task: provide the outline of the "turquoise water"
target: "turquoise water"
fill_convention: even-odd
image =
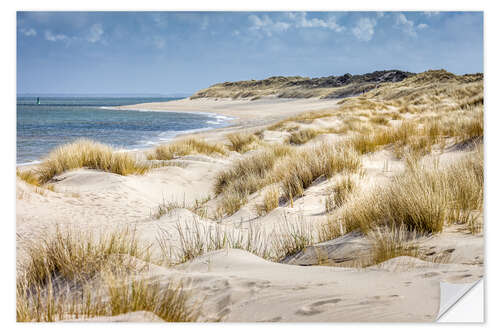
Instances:
[[[150,147],[159,143],[168,141],[178,134],[196,130],[222,127],[227,125],[229,118],[207,113],[188,113],[112,110],[113,106],[174,100],[174,98],[129,98],[53,97],[40,98],[40,105],[36,105],[36,98],[21,97],[17,98],[17,163],[21,164],[39,161],[51,150],[59,145],[73,141],[79,138],[87,138],[111,145],[116,148],[130,150]]]

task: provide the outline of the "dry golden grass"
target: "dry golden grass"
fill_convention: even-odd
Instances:
[[[270,184],[268,176],[271,173],[276,162],[285,156],[293,152],[293,148],[282,145],[269,145],[252,155],[244,158],[236,162],[228,169],[218,174],[214,190],[217,195],[225,192],[234,191],[240,194],[245,195],[253,193],[267,185]]]
[[[329,178],[335,174],[343,172],[355,172],[361,169],[361,161],[359,156],[353,149],[346,145],[331,146],[326,144],[322,144],[306,149],[293,148],[281,145],[270,146],[255,154],[237,162],[230,168],[218,174],[215,186],[216,195],[222,194],[222,205],[227,214],[231,215],[247,202],[246,197],[251,194],[270,184],[280,184],[282,192],[285,198],[290,199],[303,194],[304,190],[308,187],[318,178],[322,176]]]
[[[481,213],[483,201],[483,160],[479,149],[462,160],[444,169],[424,169],[417,162],[403,174],[395,177],[388,185],[380,187],[369,193],[349,201],[341,215],[346,232],[360,228],[366,233],[380,225],[399,226],[404,225],[407,229],[419,232],[441,232],[445,223],[461,223],[474,226],[469,229],[474,229],[478,222],[476,218]]]
[[[325,208],[326,212],[331,212],[336,209],[342,206],[348,199],[351,194],[355,191],[356,187],[356,183],[353,178],[349,175],[343,177],[334,185],[328,189],[329,194],[325,200]]]
[[[419,235],[414,231],[409,231],[402,225],[399,227],[394,227],[390,228],[384,227],[376,227],[367,234],[372,244],[372,249],[370,265],[381,263],[390,259],[402,256],[421,257],[417,240]]]
[[[482,230],[482,215],[484,199],[484,159],[482,146],[477,146],[475,151],[446,169],[446,177],[449,194],[448,198],[450,205],[450,212],[448,220],[451,223],[465,224],[471,233],[480,233]]]
[[[248,203],[248,193],[244,193],[234,190],[228,190],[223,194],[217,207],[217,211],[219,211],[219,216],[222,212],[222,216],[217,217],[222,217],[226,215],[230,216],[234,214],[243,206]]]
[[[302,195],[305,189],[309,187],[315,180],[322,176],[329,178],[336,174],[344,172],[356,172],[360,170],[361,166],[361,161],[359,155],[347,145],[338,145],[334,147],[324,143],[311,148],[299,150],[294,154],[290,155],[283,159],[275,169],[276,176],[274,178],[281,181],[282,191],[287,199]]]
[[[268,235],[261,228],[250,226],[247,232],[221,225],[213,225],[201,224],[195,221],[176,224],[177,236],[180,244],[173,246],[169,243],[170,233],[160,228],[157,240],[163,254],[163,261],[170,265],[174,265],[186,262],[209,252],[218,250],[231,248],[244,250],[266,259],[271,258],[270,247],[270,242],[267,242]]]
[[[375,123],[373,124],[383,125],[387,125],[389,124],[389,120],[385,117],[381,115],[377,115],[379,116],[374,116],[370,118],[370,122]]]
[[[437,177],[435,172],[421,170],[417,172],[410,172],[396,178],[388,186],[377,189],[365,197],[349,202],[347,207],[342,216],[348,231],[360,228],[366,233],[372,228],[379,225],[399,226],[403,224],[409,229],[424,232],[438,232],[442,231],[446,216],[447,201],[444,194],[445,186],[443,180]]]
[[[79,319],[87,319],[98,316],[111,316],[134,311],[150,311],[166,321],[195,321],[198,317],[197,307],[187,303],[190,294],[185,291],[182,284],[169,282],[164,286],[145,280],[134,278],[134,274],[140,274],[147,266],[149,259],[148,246],[139,244],[133,231],[127,230],[102,232],[97,236],[89,232],[62,231],[58,228],[54,234],[48,235],[42,239],[23,244],[23,252],[28,257],[25,265],[21,267],[17,275],[16,298],[16,309],[17,321],[49,321]]]
[[[272,252],[274,255],[273,260],[279,262],[286,258],[303,250],[307,247],[313,245],[316,240],[316,231],[312,225],[303,221],[299,221],[296,223],[291,223],[286,220],[281,224],[279,224],[273,232],[270,242],[272,245]]]
[[[38,285],[29,287],[21,281],[17,282],[16,297],[16,317],[18,322],[51,322],[61,320],[76,320],[81,319],[86,320],[100,316],[115,316],[120,314],[138,311],[148,311],[168,322],[189,322],[196,321],[199,316],[198,307],[188,303],[190,295],[185,289],[182,283],[170,282],[166,285],[162,286],[158,283],[115,276],[108,272],[103,275],[102,281],[99,285],[89,282],[81,283],[77,286],[69,284],[55,287],[51,284],[43,287]]]
[[[288,139],[288,143],[299,145],[303,144],[309,141],[319,135],[323,133],[323,131],[318,130],[310,128],[306,128],[308,129],[304,129],[292,132],[289,138]]]
[[[239,249],[247,251],[264,259],[279,262],[288,256],[299,252],[316,241],[316,230],[312,225],[302,220],[291,222],[285,216],[285,221],[275,225],[272,231],[266,232],[263,227],[250,225],[248,230],[236,229],[230,226],[217,225],[211,226],[194,221],[190,223],[177,224],[177,234],[180,244],[172,247],[168,240],[170,236],[168,232],[161,230],[158,236],[158,242],[164,256],[164,261],[172,265],[183,263],[212,251],[224,249]]]
[[[255,134],[251,133],[239,132],[227,134],[227,138],[230,142],[229,150],[236,151],[240,153],[244,153],[250,150],[252,150],[258,147],[260,140]]]
[[[310,124],[316,119],[333,117],[341,114],[341,111],[333,109],[335,110],[326,110],[309,112],[305,112],[300,114],[280,121],[267,127],[267,129],[272,131],[279,130],[287,130],[292,129],[296,130],[298,127],[293,123],[301,123]]]
[[[70,170],[80,168],[89,168],[114,173],[121,175],[138,174],[144,174],[151,168],[147,165],[139,163],[133,156],[127,153],[119,152],[113,152],[112,147],[92,141],[82,139],[74,142],[60,146],[53,150],[43,162],[33,170],[35,176],[38,180],[38,184],[43,184],[49,181],[57,175]]]
[[[173,143],[158,146],[151,152],[147,154],[147,160],[170,160],[182,156],[193,154],[203,154],[207,155],[216,154],[227,155],[227,152],[223,145],[216,143],[210,143],[200,139],[194,138],[189,138],[171,142]]]
[[[102,233],[96,236],[91,233],[75,232],[67,230],[63,231],[58,228],[54,234],[32,242],[25,248],[28,259],[24,272],[25,279],[28,287],[47,284],[49,280],[57,278],[77,282],[82,282],[90,279],[102,271],[118,267],[123,268],[132,268],[129,258],[134,257],[148,260],[149,255],[146,249],[139,246],[134,232],[127,229],[116,232]]]
[[[39,181],[39,179],[36,173],[32,170],[26,170],[22,171],[18,169],[16,171],[16,176],[18,177],[25,182],[34,186],[39,186],[41,185]]]
[[[107,279],[107,285],[109,300],[110,315],[114,316],[125,313],[139,311],[146,311],[151,312],[167,322],[195,322],[199,316],[199,310],[197,305],[189,304],[189,299],[191,295],[186,289],[181,282],[171,282],[166,286],[161,286],[159,282],[151,282],[143,280],[126,280],[114,278],[113,276]]]
[[[398,158],[410,154],[423,156],[431,151],[434,145],[445,146],[447,139],[454,138],[457,142],[483,136],[483,87],[482,74],[458,76],[442,70],[421,73],[396,83],[385,83],[361,96],[340,100],[339,109],[304,113],[281,121],[268,128],[275,130],[290,130],[293,123],[309,123],[318,118],[333,117],[344,120],[340,128],[328,130],[333,133],[355,132],[351,140],[356,150],[362,154],[376,151],[391,143]],[[312,132],[308,133],[296,130],[292,134],[291,142],[301,143],[306,142],[316,134]],[[388,118],[395,120],[403,119],[402,113],[407,115],[400,126],[392,128],[378,128],[373,125],[389,125]],[[433,114],[434,119],[430,122],[419,116]],[[359,119],[360,114],[369,118],[369,122]],[[365,112],[370,110],[371,116]]]
[[[255,205],[255,211],[259,216],[263,216],[270,212],[279,206],[279,201],[280,197],[279,188],[275,186],[271,186],[264,192],[264,196],[262,202]]]
[[[203,218],[208,218],[208,211],[205,205],[207,202],[211,200],[211,196],[209,196],[201,199],[197,199],[191,204],[187,204],[185,200],[181,202],[174,201],[168,202],[164,199],[162,203],[158,205],[158,206],[152,214],[151,212],[151,217],[155,219],[159,219],[163,216],[171,213],[175,209],[181,208],[186,209]]]

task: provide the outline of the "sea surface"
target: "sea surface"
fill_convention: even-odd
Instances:
[[[170,141],[178,134],[192,131],[222,127],[228,125],[230,118],[216,114],[204,113],[157,112],[142,110],[113,110],[114,106],[174,100],[177,98],[145,97],[119,97],[115,98],[103,97],[42,97],[38,106],[35,97],[17,97],[17,164],[26,164],[38,162],[55,147],[75,140],[79,138],[87,138],[111,145],[117,149],[132,150],[150,147],[159,143]]]

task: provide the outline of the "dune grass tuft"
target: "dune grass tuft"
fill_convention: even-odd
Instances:
[[[25,182],[34,186],[41,186],[39,178],[36,173],[32,170],[26,170],[22,171],[18,169],[16,171],[16,176],[18,177]]]
[[[256,135],[252,133],[240,132],[233,133],[227,134],[227,138],[230,142],[229,149],[240,153],[244,153],[257,147],[260,140]]]
[[[216,195],[226,192],[235,192],[241,195],[249,195],[269,184],[270,179],[268,177],[271,173],[276,162],[293,152],[293,148],[282,145],[271,145],[264,147],[264,149],[236,162],[228,169],[221,172],[217,175],[216,181],[214,189]]]
[[[415,231],[409,231],[402,225],[399,227],[394,227],[390,228],[384,227],[376,227],[367,234],[372,244],[371,260],[370,265],[381,263],[390,259],[402,256],[420,257],[421,255],[417,241],[418,236]]]
[[[292,132],[289,138],[288,139],[288,143],[299,145],[303,144],[309,141],[324,132],[315,129],[307,128],[308,129],[304,129]]]
[[[477,215],[482,211],[483,199],[483,161],[480,148],[463,159],[443,169],[434,168],[426,169],[420,166],[417,162],[404,173],[396,177],[388,184],[348,202],[341,216],[347,232],[359,228],[367,233],[376,226],[385,225],[398,227],[404,225],[406,229],[426,233],[441,232],[446,223],[477,224],[477,220],[470,218]]]
[[[43,184],[49,181],[54,177],[62,173],[73,169],[82,168],[89,168],[114,173],[121,175],[138,174],[144,174],[149,170],[149,166],[138,162],[131,154],[123,152],[115,152],[109,146],[89,140],[81,139],[72,143],[66,144],[58,147],[51,152],[34,171],[39,183]]]
[[[163,216],[171,213],[175,209],[181,208],[186,209],[203,218],[208,217],[208,211],[205,205],[207,202],[211,200],[211,196],[200,199],[196,199],[192,204],[188,204],[185,200],[182,202],[173,201],[169,202],[165,201],[165,200],[160,204],[158,206],[150,216],[154,219],[159,219]]]
[[[279,262],[288,256],[296,253],[313,244],[316,239],[316,232],[313,225],[301,220],[290,222],[285,215],[285,220],[275,225],[272,230],[268,231],[261,226],[250,225],[248,230],[236,229],[232,226],[199,224],[195,221],[176,225],[177,236],[180,242],[178,246],[170,246],[168,239],[171,235],[166,231],[161,229],[157,238],[163,253],[165,261],[175,265],[186,262],[212,251],[224,249],[239,249],[247,251],[264,259]]]
[[[277,165],[275,171],[276,175],[275,178],[281,181],[282,191],[287,198],[292,198],[302,195],[305,189],[312,185],[313,182],[321,176],[329,178],[336,174],[344,172],[356,172],[360,170],[361,166],[361,161],[358,154],[351,148],[347,145],[342,145],[332,146],[323,143],[312,148],[298,151],[294,154],[288,156]]]
[[[186,262],[209,252],[218,250],[231,248],[244,250],[266,259],[271,258],[270,243],[266,242],[267,235],[262,228],[250,226],[247,232],[243,232],[230,226],[201,224],[196,221],[189,222],[177,223],[176,228],[176,233],[180,243],[173,247],[168,240],[171,237],[169,233],[161,228],[157,238],[164,257],[164,261],[172,265],[180,264]]]
[[[98,316],[111,316],[134,311],[150,311],[166,321],[195,321],[198,317],[197,308],[187,303],[190,294],[185,291],[182,283],[167,282],[162,286],[158,283],[131,277],[143,272],[150,259],[148,247],[138,242],[133,231],[127,229],[116,231],[103,232],[96,235],[90,232],[79,232],[57,228],[54,233],[38,241],[33,240],[23,244],[22,250],[28,260],[20,267],[17,276],[16,297],[16,307],[17,321],[48,321],[82,319],[87,319]]]
[[[331,212],[336,209],[340,207],[347,201],[349,196],[353,193],[356,188],[356,183],[350,175],[342,177],[336,184],[329,188],[329,194],[325,201],[325,208],[326,212]]]
[[[275,256],[274,260],[278,262],[305,249],[307,247],[313,245],[316,239],[315,230],[312,225],[304,221],[300,221],[293,223],[286,221],[277,226],[270,241],[274,250]]]
[[[329,178],[338,173],[359,171],[361,167],[361,161],[358,154],[347,145],[331,146],[327,144],[320,144],[308,149],[294,148],[282,145],[269,146],[253,155],[239,161],[228,169],[218,174],[214,190],[217,195],[223,194],[222,204],[226,209],[226,213],[231,215],[247,202],[247,196],[271,184],[278,184],[281,188],[281,192],[286,200],[302,195],[305,189],[309,187],[316,179],[322,176]]]
[[[77,285],[69,284],[53,286],[52,284],[43,287],[39,285],[28,287],[23,281],[18,281],[16,291],[16,317],[18,322],[52,322],[60,320],[76,320],[80,319],[87,320],[100,316],[113,316],[136,311],[148,311],[168,322],[192,322],[197,320],[199,316],[198,306],[188,303],[191,295],[181,282],[169,282],[163,285],[157,282],[152,282],[145,280],[136,280],[116,275],[109,272],[102,272],[102,283],[96,284],[89,282],[84,282]]]
[[[218,205],[217,210],[223,213],[223,215],[227,215],[230,216],[236,213],[243,206],[248,203],[247,194],[236,191],[226,191],[223,195]]]
[[[163,286],[158,282],[151,282],[144,280],[126,280],[116,278],[112,276],[107,278],[107,286],[109,297],[109,306],[111,315],[113,316],[125,313],[139,311],[146,311],[151,312],[167,322],[195,322],[199,316],[198,306],[188,303],[190,295],[186,290],[182,282],[169,282],[167,286]]]
[[[257,203],[255,206],[255,211],[259,216],[263,216],[270,212],[279,206],[279,202],[280,196],[279,188],[275,186],[271,186],[270,188],[266,189],[265,193],[264,191],[264,196],[262,200],[262,203]]]
[[[194,138],[189,138],[185,139],[182,139],[171,143],[158,146],[151,152],[147,154],[147,160],[170,160],[182,156],[193,154],[203,154],[208,155],[215,154],[227,155],[227,152],[223,146],[223,145],[216,143],[210,143],[200,139]]]
[[[147,251],[139,246],[134,232],[127,229],[117,232],[103,233],[97,236],[89,232],[85,233],[62,230],[58,227],[54,234],[36,241],[32,241],[26,249],[28,260],[24,271],[28,287],[32,285],[44,285],[51,279],[57,278],[80,282],[87,280],[106,269],[114,267],[126,267],[130,264],[126,258],[133,257],[144,259],[148,258]]]

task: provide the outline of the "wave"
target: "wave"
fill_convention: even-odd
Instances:
[[[24,166],[38,164],[42,162],[41,160],[36,160],[28,162],[16,163],[16,166]]]
[[[162,112],[181,113],[185,113],[203,115],[215,118],[219,121],[220,120],[219,124],[223,121],[227,121],[235,119],[235,118],[228,116],[222,115],[215,113],[211,112],[184,110],[158,110],[139,108],[128,109],[120,108],[113,106],[99,106],[100,109],[124,111],[150,112]]]
[[[140,141],[135,145],[128,149],[124,149],[127,151],[137,151],[138,149],[142,149],[149,148],[156,145],[161,144],[167,143],[172,141],[178,136],[184,134],[194,133],[196,132],[214,129],[214,127],[204,127],[200,128],[188,130],[176,131],[172,130],[163,132],[159,134],[154,138],[148,138]]]

